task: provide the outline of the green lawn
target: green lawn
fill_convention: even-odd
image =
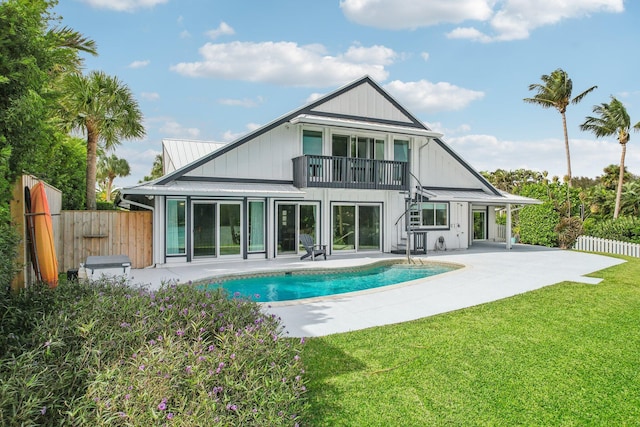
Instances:
[[[609,426],[640,425],[640,259],[625,258],[628,262],[593,275],[606,279],[597,286],[565,282],[536,291],[488,304],[406,323],[307,340],[304,352],[308,382],[309,415],[308,426],[515,426]]]

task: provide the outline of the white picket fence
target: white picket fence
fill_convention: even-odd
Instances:
[[[635,257],[640,257],[640,244],[617,241],[594,237],[588,236],[579,236],[572,249],[593,252],[598,252]]]

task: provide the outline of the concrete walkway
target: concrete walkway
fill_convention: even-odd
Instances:
[[[497,300],[565,281],[597,284],[600,280],[583,276],[625,261],[618,259],[599,255],[517,244],[508,252],[503,244],[481,243],[468,250],[432,253],[418,258],[425,261],[446,262],[464,265],[464,268],[429,278],[413,281],[408,284],[297,302],[265,303],[265,310],[280,317],[290,337],[321,336],[417,319]],[[300,261],[296,258],[269,260],[196,263],[132,271],[133,282],[147,284],[156,289],[162,281],[175,280],[184,283],[228,274],[264,271],[344,267],[362,265],[385,259],[405,259],[398,255],[380,254],[372,257],[330,256],[327,261]]]

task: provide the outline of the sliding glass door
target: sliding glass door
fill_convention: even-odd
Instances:
[[[217,204],[209,202],[193,202],[193,257],[204,257],[217,256],[217,235],[216,231],[217,225],[216,216]]]
[[[192,253],[194,258],[215,257],[229,255],[238,255],[242,254],[241,202],[193,201],[192,206]]]
[[[380,205],[356,204],[334,204],[332,210],[332,230],[333,234],[332,247],[333,251],[354,251],[381,250],[381,236],[380,229],[381,225],[380,214]]]
[[[318,229],[318,205],[307,203],[278,203],[276,209],[277,220],[276,227],[277,231],[276,248],[276,255],[296,254],[305,252],[299,241],[300,234],[309,234],[317,243]]]

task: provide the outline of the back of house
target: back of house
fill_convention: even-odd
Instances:
[[[122,189],[125,205],[154,210],[154,263],[189,262],[200,259],[267,258],[298,256],[306,252],[300,241],[300,234],[311,235],[316,244],[326,245],[329,254],[403,252],[409,249],[418,253],[439,248],[465,249],[478,240],[497,239],[495,220],[497,210],[538,201],[500,192],[441,140],[442,135],[430,129],[403,107],[373,80],[365,76],[228,144],[212,144],[208,153],[188,162],[175,162],[169,173],[158,180]]]

